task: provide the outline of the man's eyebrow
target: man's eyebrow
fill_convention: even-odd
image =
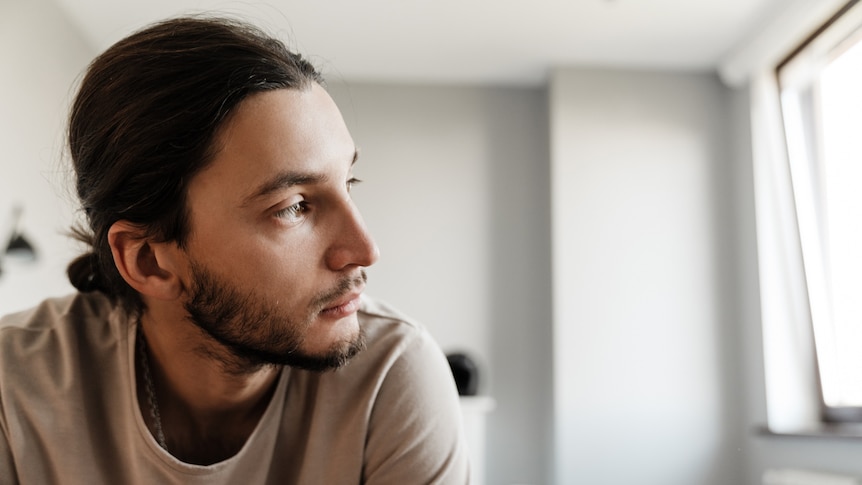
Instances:
[[[273,177],[262,184],[249,195],[243,198],[242,206],[246,207],[256,200],[281,190],[285,190],[294,186],[314,184],[325,182],[328,177],[324,174],[293,172],[290,171],[277,174]],[[351,166],[356,163],[359,157],[359,150],[355,149],[351,162]]]
[[[288,172],[284,172],[276,175],[262,184],[249,195],[244,198],[242,204],[245,207],[251,204],[256,200],[279,191],[283,190],[299,185],[306,185],[324,182],[327,176],[319,174]]]

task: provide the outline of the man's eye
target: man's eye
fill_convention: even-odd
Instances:
[[[347,191],[350,192],[354,185],[358,184],[362,182],[363,181],[359,179],[354,177],[347,180],[346,187],[347,187]]]
[[[288,222],[294,222],[300,219],[307,210],[306,202],[302,201],[280,210],[275,212],[275,216],[279,218],[284,219]]]

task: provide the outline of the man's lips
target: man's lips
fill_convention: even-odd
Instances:
[[[361,289],[357,289],[337,299],[319,313],[323,316],[337,318],[342,318],[351,315],[359,310],[360,304]]]
[[[358,273],[340,280],[337,286],[330,292],[326,295],[321,296],[316,303],[320,309],[318,315],[323,317],[340,319],[353,314],[359,309],[360,303],[360,297],[365,288],[365,284],[367,277],[363,270]]]

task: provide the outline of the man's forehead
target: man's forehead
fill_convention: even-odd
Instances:
[[[276,188],[322,180],[322,176],[331,173],[333,177],[345,172],[358,159],[358,151],[335,104],[321,87],[315,85],[306,89],[286,89],[254,94],[240,104],[217,136],[215,153],[211,162],[200,174],[215,184],[246,199],[260,193],[270,193]]]

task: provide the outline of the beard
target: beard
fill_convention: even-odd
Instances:
[[[234,374],[249,373],[268,365],[286,366],[320,372],[340,368],[365,347],[364,334],[361,327],[353,337],[331,343],[328,349],[318,353],[309,353],[303,349],[303,343],[307,332],[314,323],[319,312],[331,305],[334,301],[365,282],[367,278],[364,270],[353,276],[344,276],[333,289],[317,294],[306,309],[285,309],[269,301],[254,291],[242,292],[236,286],[217,276],[196,262],[191,263],[192,284],[191,295],[185,306],[189,320],[228,352],[218,351],[218,346],[204,344],[198,350],[221,363],[224,370]]]

